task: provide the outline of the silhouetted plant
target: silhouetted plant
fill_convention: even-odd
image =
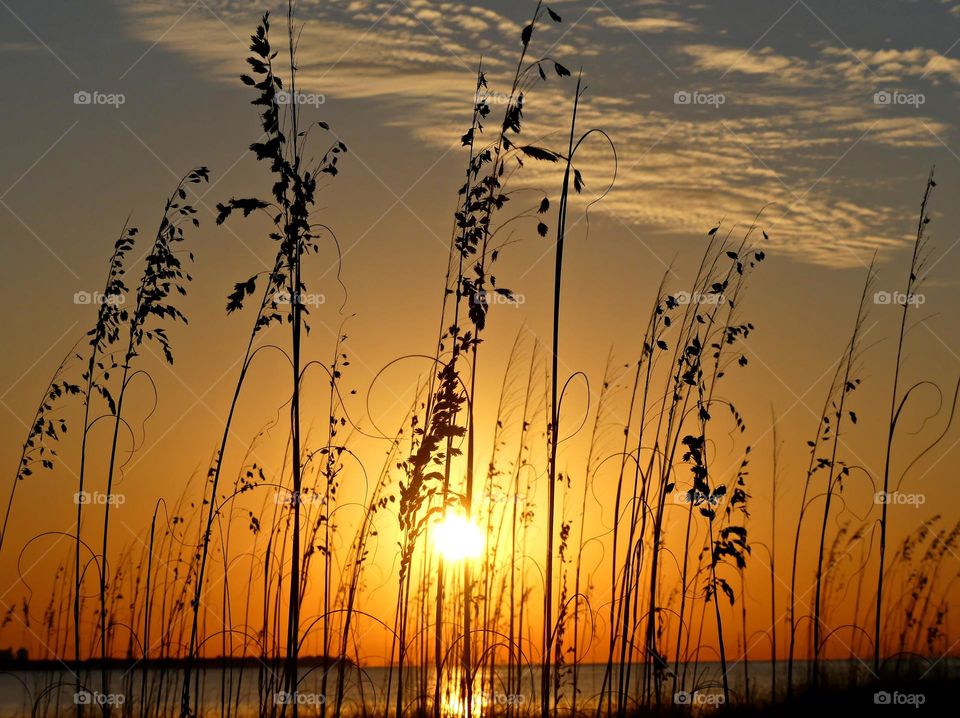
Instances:
[[[917,385],[912,385],[901,397],[900,393],[901,365],[906,335],[908,314],[918,287],[924,279],[923,274],[928,253],[926,227],[929,222],[928,205],[932,192],[936,185],[931,168],[920,207],[920,213],[913,244],[909,271],[904,291],[893,376],[893,382],[886,440],[883,476],[883,496],[889,496],[893,443],[901,413]],[[883,608],[883,596],[888,520],[888,502],[884,501],[881,506],[879,549],[879,558],[874,631],[874,671],[879,673],[883,637],[881,633],[881,619]]]
[[[134,360],[152,343],[158,346],[166,363],[173,364],[172,346],[163,320],[187,322],[187,318],[172,302],[176,295],[185,295],[190,276],[185,270],[179,245],[185,240],[183,225],[188,222],[195,227],[199,226],[195,208],[186,202],[186,185],[210,181],[207,167],[199,167],[186,174],[178,183],[172,195],[166,200],[161,221],[145,261],[145,265],[135,295],[135,302],[131,311],[122,310],[115,316],[109,315],[105,320],[107,338],[117,329],[114,323],[126,321],[127,342],[119,367],[120,375],[113,413],[114,419],[107,474],[100,570],[100,654],[102,665],[102,693],[108,694],[109,675],[105,662],[107,651],[107,623],[106,596],[110,505],[117,464],[120,428],[123,423],[124,402],[130,382],[141,371],[133,371]],[[187,258],[192,261],[193,253],[188,251]]]
[[[849,408],[848,397],[860,385],[860,379],[854,375],[866,314],[866,304],[873,278],[873,263],[871,263],[861,296],[854,326],[846,352],[838,368],[836,386],[839,394],[830,400],[830,412],[823,415],[820,442],[830,444],[830,457],[816,457],[814,473],[823,471],[827,473],[823,515],[818,549],[813,620],[813,661],[812,666],[814,682],[819,680],[819,660],[821,649],[822,622],[821,611],[824,554],[829,517],[835,491],[842,491],[844,479],[850,474],[851,468],[846,462],[839,459],[838,455],[842,432],[845,422],[857,423],[857,413]]]
[[[28,428],[27,436],[22,446],[17,468],[11,487],[4,515],[3,525],[0,529],[0,550],[2,550],[8,527],[17,488],[20,482],[32,476],[37,467],[53,471],[57,459],[56,444],[63,434],[67,433],[68,424],[64,415],[60,414],[60,403],[67,397],[80,394],[80,387],[65,377],[76,350],[71,349],[57,367],[49,384],[44,392],[33,419]]]
[[[108,267],[108,274],[101,301],[98,306],[96,325],[88,332],[89,351],[85,370],[81,377],[85,384],[82,394],[84,409],[78,481],[76,532],[74,559],[74,589],[73,612],[74,634],[74,657],[77,662],[77,674],[76,691],[81,689],[79,677],[81,622],[80,612],[82,575],[81,568],[81,554],[82,546],[81,533],[87,463],[88,441],[92,424],[91,413],[93,394],[100,394],[112,414],[117,412],[117,407],[109,388],[110,371],[117,369],[117,359],[111,348],[120,340],[121,323],[129,321],[129,313],[121,307],[127,298],[128,290],[124,282],[125,269],[124,264],[127,253],[133,248],[138,229],[125,226],[114,246]],[[82,706],[78,706],[78,713],[82,712]]]
[[[294,6],[288,3],[288,26],[289,112],[283,117],[280,93],[285,92],[283,82],[273,67],[277,54],[269,40],[269,14],[265,14],[251,38],[251,54],[247,59],[253,75],[241,75],[242,82],[256,90],[258,96],[250,103],[260,109],[261,128],[267,139],[252,143],[250,148],[258,160],[267,163],[275,179],[269,198],[232,198],[218,206],[218,225],[239,210],[245,217],[254,212],[265,211],[274,226],[269,236],[278,246],[274,267],[267,273],[264,293],[250,339],[211,478],[211,501],[202,538],[200,565],[193,604],[194,617],[187,667],[185,671],[181,712],[186,716],[190,712],[189,684],[190,666],[196,646],[199,605],[213,522],[216,516],[217,494],[226,441],[244,379],[254,353],[253,344],[258,333],[273,323],[287,321],[291,328],[292,395],[291,401],[292,533],[285,678],[286,689],[291,695],[296,694],[299,644],[301,589],[301,548],[302,446],[300,425],[302,368],[301,350],[302,332],[310,330],[305,318],[309,311],[304,302],[306,286],[302,278],[302,260],[305,255],[319,251],[319,238],[329,229],[312,221],[319,178],[338,174],[339,157],[347,149],[343,142],[335,139],[318,162],[311,163],[303,157],[313,124],[328,131],[326,122],[318,121],[301,131],[296,80]],[[227,313],[243,308],[245,299],[257,291],[258,274],[236,285],[228,300]],[[280,296],[289,296],[290,308],[285,317],[279,310]],[[298,713],[294,702],[293,715]]]

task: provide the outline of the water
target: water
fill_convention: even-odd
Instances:
[[[181,668],[162,669],[110,670],[110,692],[100,694],[100,673],[82,676],[88,690],[76,699],[92,706],[110,705],[116,715],[139,715],[144,682],[151,715],[179,715]],[[35,671],[0,672],[0,715],[5,717],[30,716],[35,706],[37,716],[71,715],[75,708],[74,677],[68,672]],[[226,692],[241,718],[261,716],[261,692],[267,704],[278,706],[291,698],[271,685],[259,690],[260,670],[250,666],[231,669],[204,669],[197,674],[200,714],[205,717],[221,716],[221,690]],[[397,678],[394,672],[388,701],[389,670],[380,667],[362,668],[351,666],[345,672],[343,714],[356,715],[364,708],[374,714],[393,713]],[[487,686],[475,689],[474,716],[515,706],[522,713],[539,710],[539,669],[524,669],[518,688],[505,688],[506,667],[498,667],[493,692]],[[686,694],[674,695],[672,676],[665,680],[663,695],[665,702],[686,702],[702,709],[716,706],[722,699],[721,669],[718,663],[680,666],[680,676],[685,678]],[[764,702],[772,698],[773,664],[766,661],[728,664],[728,679],[732,701]],[[337,668],[329,669],[325,695],[323,691],[323,667],[303,668],[297,697],[300,716],[318,716],[325,702],[330,716],[336,695]],[[872,677],[870,667],[858,661],[823,661],[824,674],[830,684],[843,686],[855,682],[868,682]],[[577,708],[595,707],[602,688],[605,666],[591,663],[579,667]],[[443,687],[442,696],[445,716],[464,715],[456,680]],[[960,672],[960,658],[941,660],[930,675],[957,677]],[[568,708],[572,700],[572,668],[566,667],[561,677],[560,705]],[[411,673],[407,679],[408,700],[405,712],[417,708],[420,684]],[[778,696],[785,690],[787,663],[779,660],[776,665]],[[630,666],[630,695],[636,695],[643,666]],[[807,662],[797,661],[794,670],[795,682],[803,684],[810,668]],[[427,705],[432,704],[432,669],[427,677]],[[919,665],[922,673],[931,664]],[[612,688],[617,686],[616,669]]]

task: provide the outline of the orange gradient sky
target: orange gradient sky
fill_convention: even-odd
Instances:
[[[723,390],[747,421],[743,435],[727,424],[713,435],[716,466],[729,478],[751,445],[751,556],[746,581],[752,636],[769,627],[768,545],[777,541],[776,603],[786,607],[789,557],[807,455],[833,371],[849,337],[868,263],[877,253],[876,293],[902,289],[925,178],[935,163],[938,185],[932,206],[932,251],[904,357],[905,382],[930,381],[906,412],[894,459],[899,471],[943,427],[960,368],[959,286],[960,134],[955,111],[960,85],[960,4],[883,2],[865,16],[824,0],[711,4],[572,0],[554,3],[566,21],[542,40],[553,58],[585,73],[581,125],[603,127],[616,142],[616,183],[597,205],[614,176],[613,155],[602,143],[588,145],[581,160],[587,190],[570,208],[560,372],[585,371],[592,391],[573,381],[563,423],[586,426],[560,451],[560,468],[572,481],[562,512],[589,539],[583,557],[601,606],[609,582],[603,538],[610,530],[616,461],[599,467],[581,520],[585,457],[605,370],[611,383],[595,450],[603,458],[619,451],[634,366],[660,277],[671,291],[687,290],[711,229],[720,220],[740,232],[763,209],[767,259],[751,278],[740,313],[757,327],[740,348],[749,364],[726,378]],[[151,237],[175,178],[198,164],[211,167],[211,182],[192,197],[202,224],[188,239],[196,258],[189,295],[177,304],[191,320],[171,331],[176,361],[172,368],[147,352],[142,358],[156,386],[133,385],[125,450],[113,542],[141,552],[157,498],[195,500],[220,436],[252,317],[223,311],[233,284],[269,266],[275,249],[259,220],[215,226],[215,206],[229,197],[263,193],[269,180],[246,148],[260,133],[248,90],[240,82],[248,37],[265,6],[221,1],[55,3],[6,0],[0,8],[0,53],[10,83],[0,116],[5,136],[0,178],[0,286],[6,310],[0,316],[0,463],[12,478],[27,425],[52,371],[94,319],[83,295],[99,290],[110,250],[126,218]],[[319,98],[303,110],[309,120],[324,120],[350,148],[340,175],[320,192],[320,215],[339,237],[342,263],[330,245],[308,261],[307,286],[314,294],[306,356],[327,361],[337,336],[345,333],[347,413],[368,435],[396,432],[431,367],[413,356],[433,353],[451,228],[464,161],[459,139],[469,124],[476,67],[482,58],[493,92],[503,91],[531,5],[515,2],[342,1],[299,2],[301,88]],[[497,266],[498,283],[519,294],[519,305],[494,305],[478,368],[479,468],[488,465],[502,386],[509,388],[503,438],[515,453],[522,388],[535,342],[550,343],[554,242],[520,226]],[[76,435],[61,446],[64,464],[21,485],[0,567],[0,611],[30,600],[37,615],[50,597],[55,567],[69,555],[74,508]],[[844,434],[843,458],[881,477],[899,313],[881,300],[870,302],[854,407],[860,420]],[[286,446],[287,364],[266,351],[253,367],[228,444],[228,481],[251,460],[279,476]],[[924,495],[923,504],[893,507],[891,546],[938,513],[947,527],[957,520],[960,435],[956,429],[910,471],[903,490]],[[346,550],[390,443],[354,432],[352,449],[363,464],[346,461],[337,542]],[[366,578],[364,609],[389,623],[397,596],[396,522],[381,515]],[[553,77],[524,103],[531,130],[548,147],[562,144],[573,90],[570,80]],[[878,515],[870,482],[858,477],[847,485],[831,526],[868,524]],[[324,434],[329,386],[319,370],[305,379],[305,425]],[[518,204],[557,194],[559,173],[531,165]],[[777,536],[771,537],[772,411],[782,446]],[[800,582],[804,591],[812,584],[818,525],[803,533]],[[242,525],[247,508],[273,505],[263,496],[237,503],[237,555],[254,544]],[[363,657],[374,665],[388,656],[388,635],[371,626]],[[870,534],[851,548],[839,576],[877,549]],[[0,630],[0,647],[34,641],[16,620]],[[74,104],[75,92],[122,94],[122,104]],[[838,586],[836,624],[851,610],[853,583]],[[542,471],[523,500],[541,511],[546,490]],[[769,643],[754,639],[749,655],[768,657]],[[683,507],[677,505],[670,536],[682,534]],[[529,552],[541,557],[545,538],[534,531]],[[845,656],[851,636],[842,634],[830,652]],[[231,569],[239,583],[250,566],[242,558]],[[105,456],[96,453],[90,475],[103,475]],[[97,531],[99,507],[90,508],[86,530]],[[507,361],[518,331],[522,336],[517,362]],[[95,442],[109,442],[106,427],[93,432]]]

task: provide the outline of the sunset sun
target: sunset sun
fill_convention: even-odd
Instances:
[[[433,527],[432,538],[435,548],[446,560],[454,562],[469,559],[477,558],[482,553],[484,545],[484,536],[482,532],[477,526],[462,515],[456,514],[448,514]]]

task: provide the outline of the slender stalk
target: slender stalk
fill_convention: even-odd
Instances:
[[[813,677],[815,682],[819,681],[819,660],[821,648],[822,619],[823,567],[827,527],[835,487],[849,471],[846,467],[837,469],[837,454],[839,447],[841,428],[844,422],[847,397],[854,386],[852,374],[865,314],[867,296],[873,279],[873,264],[871,263],[861,296],[854,327],[846,355],[842,363],[843,373],[840,385],[840,396],[835,406],[831,452],[829,462],[826,466],[828,473],[823,515],[819,543],[816,575],[813,626]]]
[[[549,432],[550,438],[548,468],[547,539],[544,586],[543,634],[541,680],[541,715],[545,718],[550,714],[550,698],[551,650],[553,639],[553,565],[555,538],[554,533],[557,472],[556,462],[559,437],[559,415],[560,411],[558,392],[559,366],[559,335],[563,258],[567,206],[576,127],[576,121],[582,78],[580,75],[576,86],[569,138],[568,150],[558,213],[557,239],[554,278],[551,368],[551,414]]]
[[[775,566],[776,562],[777,526],[777,501],[779,478],[779,462],[780,446],[778,438],[778,421],[773,407],[771,407],[771,423],[773,450],[772,457],[771,539],[770,544],[770,611],[771,621],[770,625],[771,637],[771,699],[774,704],[777,699],[777,640],[776,583]]]
[[[907,325],[907,316],[916,284],[919,280],[918,274],[925,229],[928,222],[927,207],[931,193],[936,184],[931,170],[921,204],[919,217],[902,307],[897,347],[885,450],[883,485],[884,498],[889,497],[892,449],[899,413],[898,409],[900,372]],[[875,615],[873,668],[875,673],[879,674],[881,666],[882,634],[881,627],[888,518],[888,507],[889,503],[886,499],[881,505],[881,512],[879,546],[879,560]]]

